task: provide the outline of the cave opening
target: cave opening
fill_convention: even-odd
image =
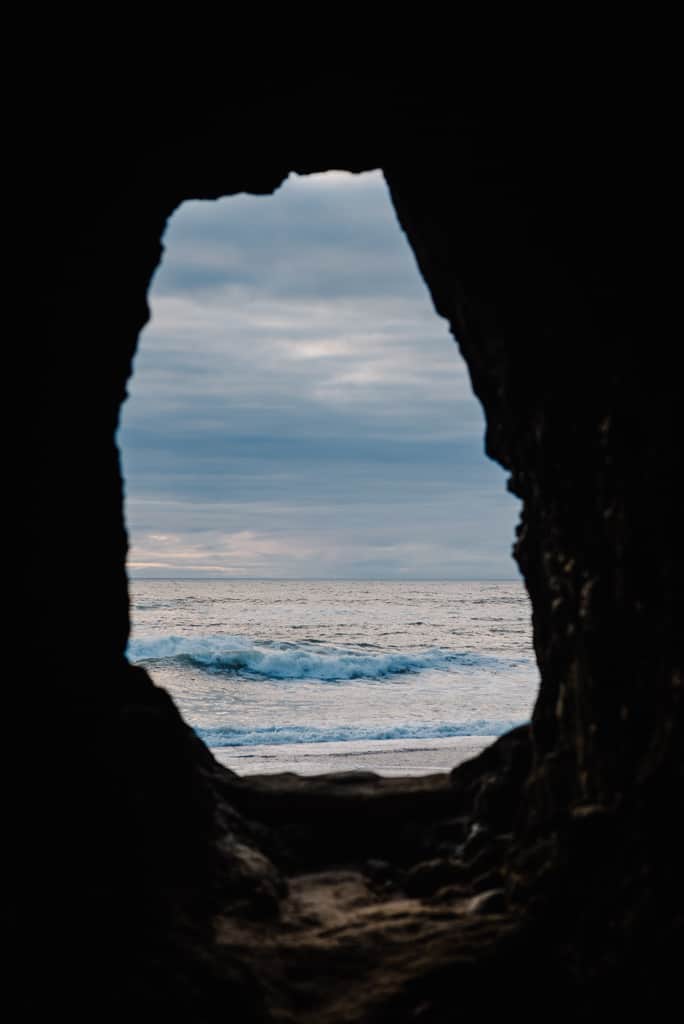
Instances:
[[[39,998],[39,1020],[63,1007],[72,1019],[151,1017],[258,1020],[451,1021],[456,1011],[506,1015],[518,991],[545,1017],[562,1001],[561,1016],[670,1005],[677,994],[683,917],[678,832],[682,790],[681,519],[676,472],[680,447],[677,349],[657,323],[665,294],[659,235],[672,207],[665,187],[672,119],[659,80],[643,74],[624,45],[628,69],[613,66],[605,46],[593,72],[584,60],[533,68],[515,51],[516,73],[497,76],[491,52],[473,76],[457,61],[432,61],[438,76],[416,74],[415,60],[391,51],[401,70],[364,77],[352,52],[325,76],[282,46],[282,68],[263,73],[249,46],[249,69],[221,58],[210,84],[185,73],[174,91],[166,48],[152,83],[126,104],[118,71],[84,69],[74,94],[56,73],[41,92],[16,153],[26,165],[14,205],[32,214],[15,264],[29,287],[19,293],[27,335],[11,345],[25,360],[24,376],[10,378],[25,411],[15,433],[25,447],[18,484],[7,494],[20,530],[7,539],[21,561],[19,670],[7,677],[10,815],[10,896],[21,993]],[[505,467],[524,506],[515,552],[533,603],[536,652],[543,680],[530,729],[514,730],[449,775],[429,779],[244,777],[221,768],[145,670],[124,660],[129,624],[120,466],[114,434],[167,217],[185,200],[275,191],[289,171],[383,168],[398,216],[437,309],[456,334],[487,417],[487,452]],[[311,913],[325,893],[331,915]],[[137,486],[126,454],[129,499]],[[79,101],[87,96],[99,105],[95,117]],[[152,347],[145,335],[137,369]]]
[[[434,308],[409,246],[401,235],[381,171],[355,175],[339,171],[291,177],[271,198],[242,194],[214,202],[185,202],[164,235],[166,252],[151,289],[152,318],[142,337],[119,438],[126,479],[132,631],[128,654],[172,694],[183,714],[223,764],[242,773],[365,769],[401,776],[447,770],[529,716],[539,683],[532,647],[528,597],[509,554],[518,504],[505,490],[501,469],[483,456],[484,419],[459,350]]]

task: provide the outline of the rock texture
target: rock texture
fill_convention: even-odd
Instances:
[[[21,374],[20,456],[11,500],[19,515],[10,547],[21,558],[11,596],[21,612],[11,640],[22,655],[8,691],[9,891],[20,994],[33,1011],[65,1011],[72,1020],[179,1019],[194,1021],[450,1021],[460,1013],[504,1014],[521,1001],[532,1019],[657,1006],[677,989],[683,910],[678,831],[682,811],[681,524],[675,489],[679,430],[675,358],[669,335],[656,328],[655,211],[660,191],[658,125],[632,67],[524,81],[514,74],[501,86],[458,77],[451,69],[419,79],[398,66],[375,76],[281,66],[257,85],[238,68],[173,89],[141,84],[132,101],[96,73],[71,93],[60,78],[43,91],[22,185],[36,223],[24,232]],[[380,168],[439,315],[448,318],[487,416],[487,452],[505,466],[524,507],[515,550],[531,599],[542,684],[531,728],[514,732],[450,775],[418,780],[382,780],[370,775],[241,780],[217,765],[162,691],[124,660],[128,626],[122,484],[114,435],[166,220],[184,199],[274,190],[289,172]]]

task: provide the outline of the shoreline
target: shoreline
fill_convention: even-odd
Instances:
[[[416,776],[448,772],[457,765],[476,756],[499,737],[493,736],[462,736],[427,740],[411,739],[270,745],[243,747],[215,747],[210,750],[218,762],[240,775],[282,774],[290,772],[302,775],[315,775],[338,772],[369,771],[385,776]]]

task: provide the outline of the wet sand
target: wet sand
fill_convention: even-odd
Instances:
[[[414,740],[353,741],[334,743],[312,743],[288,745],[213,748],[212,752],[220,763],[241,775],[293,773],[306,775],[363,770],[386,776],[416,776],[448,771],[458,764],[475,756],[495,740],[495,736],[465,736],[426,740]]]

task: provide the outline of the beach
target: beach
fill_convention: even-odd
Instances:
[[[450,771],[455,766],[478,755],[483,749],[495,740],[495,736],[463,736],[420,741],[385,740],[374,743],[349,741],[344,743],[313,743],[293,744],[288,746],[222,747],[213,748],[212,753],[222,765],[241,775],[295,773],[302,775],[314,775],[334,772],[371,771],[384,776],[416,776]]]

